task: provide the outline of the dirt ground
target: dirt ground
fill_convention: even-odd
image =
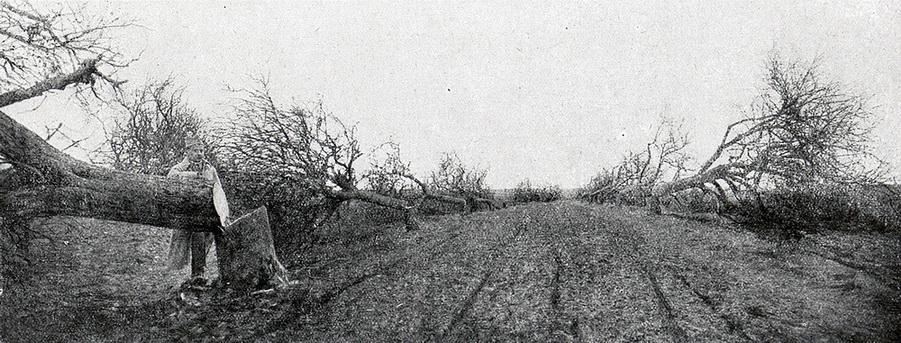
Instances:
[[[695,342],[699,341],[808,342],[886,342],[901,341],[901,239],[898,234],[821,233],[791,240],[766,238],[726,224],[651,215],[643,209],[594,205],[571,201],[527,205],[497,211],[425,218],[419,231],[405,232],[401,224],[359,225],[346,221],[320,232],[320,241],[300,255],[283,258],[297,284],[285,290],[239,297],[219,291],[186,291],[178,287],[188,271],[166,271],[164,260],[169,230],[83,219],[61,218],[45,225],[51,239],[38,240],[34,278],[21,286],[8,287],[0,298],[0,342],[120,342],[125,341],[346,342],[382,341],[531,342]]]

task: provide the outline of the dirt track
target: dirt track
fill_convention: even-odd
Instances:
[[[590,205],[577,202],[558,202],[550,204],[531,204],[493,212],[437,217],[426,220],[419,231],[405,233],[400,225],[389,224],[362,228],[345,225],[323,233],[323,242],[305,253],[300,264],[289,265],[299,286],[280,295],[247,298],[221,305],[192,308],[174,301],[180,274],[162,270],[167,231],[116,231],[111,225],[62,246],[55,261],[44,261],[45,281],[16,297],[17,303],[0,311],[1,340],[96,341],[106,340],[189,341],[454,341],[613,342],[778,341],[898,341],[901,324],[901,245],[897,234],[846,234],[810,235],[797,241],[769,241],[742,230],[722,225],[648,214],[640,209]]]
[[[741,230],[684,219],[648,215],[644,210],[597,206],[571,202],[560,202],[548,205],[529,205],[497,212],[447,218],[433,223],[378,253],[332,271],[341,279],[356,270],[371,271],[343,281],[351,285],[330,301],[331,329],[315,334],[318,340],[481,341],[575,341],[598,342],[629,341],[890,341],[899,336],[899,249],[897,237],[844,235],[811,236],[796,242],[771,242]]]

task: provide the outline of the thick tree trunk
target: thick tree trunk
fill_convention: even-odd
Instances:
[[[243,292],[258,289],[273,287],[287,283],[287,272],[278,260],[273,245],[273,240],[268,219],[268,214],[265,207],[260,207],[254,211],[236,220],[224,228],[223,232],[216,235],[217,256],[221,281],[227,287]]]
[[[212,182],[122,172],[92,165],[76,160],[54,148],[32,132],[0,111],[0,154],[14,166],[1,172],[0,180],[12,180],[13,184],[0,186],[0,216],[23,220],[40,216],[71,215],[165,227],[175,227],[197,231],[220,232],[220,219],[214,207]],[[224,282],[232,287],[243,290],[285,282],[286,272],[276,258],[266,210],[261,208],[226,227],[223,233],[217,234],[220,274]]]
[[[218,218],[212,205],[210,185],[200,182],[178,182],[161,177],[105,171],[106,177],[72,178],[59,183],[28,186],[0,196],[0,209],[11,215],[24,218],[59,215],[69,215],[143,224],[164,227],[178,227],[198,231],[216,231],[218,224]]]
[[[733,173],[733,169],[740,169],[747,166],[739,163],[733,163],[716,166],[698,174],[655,186],[647,205],[658,214],[663,212],[663,205],[660,198],[677,192],[693,188],[698,188],[704,190],[709,190],[704,186],[709,183],[715,187],[723,187],[716,181],[721,180],[727,180]],[[733,205],[727,195],[713,192],[724,205]]]
[[[211,182],[196,180],[170,179],[158,176],[128,173],[91,165],[74,159],[54,148],[32,132],[0,111],[0,153],[12,163],[13,167],[2,172],[18,174],[16,185],[0,187],[0,212],[7,216],[26,218],[59,215],[72,215],[166,227],[177,226],[199,231],[216,231],[218,218],[213,207]]]
[[[122,172],[92,165],[75,159],[54,148],[38,136],[0,111],[0,159],[5,167],[0,172],[0,220],[20,221],[42,216],[71,215],[165,227],[175,227],[198,231],[220,231],[220,219],[214,207],[212,182]],[[241,288],[259,286],[285,280],[285,271],[275,256],[266,210],[262,208],[229,226],[227,232],[219,234],[217,238],[221,245],[216,249],[225,260],[219,262],[224,280]],[[51,89],[63,89],[70,85],[80,83],[91,84],[97,76],[115,85],[120,84],[99,73],[96,68],[97,60],[87,60],[76,70],[69,74],[47,79],[31,87],[0,94],[0,107],[38,96]]]

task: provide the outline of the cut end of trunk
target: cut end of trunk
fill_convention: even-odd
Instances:
[[[217,255],[222,284],[226,287],[245,292],[282,286],[288,283],[287,272],[276,256],[266,208],[261,207],[235,220],[231,224],[224,228],[222,233],[216,235]]]

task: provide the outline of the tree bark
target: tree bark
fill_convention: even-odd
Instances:
[[[225,286],[241,292],[273,287],[287,284],[287,272],[278,259],[275,252],[266,207],[261,207],[236,220],[223,229],[222,233],[216,235],[217,256],[220,275],[220,279]]]
[[[716,188],[723,188],[716,180],[728,180],[733,174],[733,169],[740,169],[748,166],[742,163],[730,163],[716,166],[698,174],[658,185],[653,188],[651,196],[647,205],[658,214],[663,212],[663,205],[660,198],[680,191],[694,188],[710,191],[704,188],[706,184],[712,184]],[[712,191],[719,201],[723,201],[723,205],[735,205],[724,192],[722,195]]]
[[[0,188],[0,212],[7,216],[26,218],[60,215],[71,215],[165,227],[176,226],[198,231],[217,231],[218,219],[211,200],[212,186],[210,182],[199,180],[167,179],[161,176],[128,173],[91,165],[73,158],[52,147],[35,134],[0,111],[0,153],[6,157],[14,167],[3,172],[28,176],[17,178],[19,184]]]
[[[74,71],[70,73],[46,79],[27,88],[13,90],[0,95],[0,107],[4,107],[11,104],[38,96],[50,90],[63,90],[69,85],[78,83],[91,84],[95,83],[95,76],[112,82],[115,87],[124,82],[114,81],[109,79],[97,70],[97,64],[100,59],[89,59],[81,62],[80,66]]]

